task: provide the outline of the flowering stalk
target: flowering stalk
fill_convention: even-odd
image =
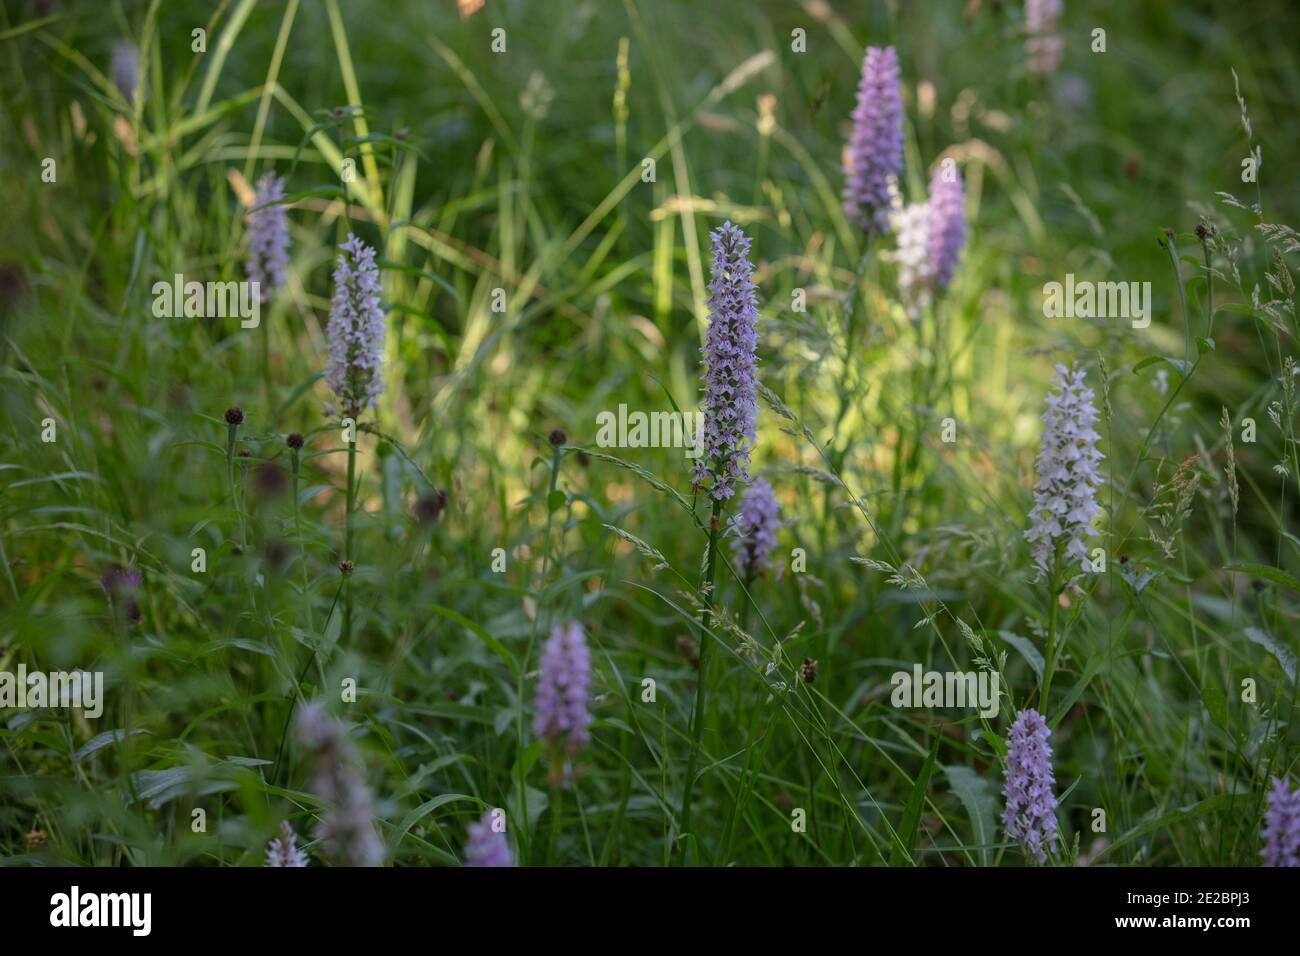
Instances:
[[[1095,493],[1104,480],[1098,469],[1103,456],[1095,446],[1100,437],[1093,427],[1098,417],[1092,390],[1084,382],[1084,371],[1077,364],[1068,369],[1058,363],[1052,389],[1046,400],[1047,410],[1042,417],[1045,426],[1041,436],[1030,528],[1025,532],[1037,570],[1036,580],[1049,576],[1049,634],[1039,705],[1046,708],[1057,647],[1056,620],[1059,590],[1090,569],[1085,539],[1093,519],[1100,511]],[[1079,572],[1067,577],[1071,565]]]
[[[384,318],[380,298],[380,277],[374,250],[351,233],[341,246],[333,276],[335,287],[327,333],[330,356],[325,372],[325,380],[339,400],[344,416],[355,418],[365,409],[374,405],[384,389],[383,373]]]
[[[771,568],[770,552],[776,543],[776,532],[779,527],[779,506],[770,484],[764,478],[758,478],[744,491],[740,512],[733,521],[732,530],[735,535],[732,545],[736,568],[743,580],[744,601],[740,624],[742,631],[747,629],[750,606],[750,587],[757,573]]]
[[[1027,34],[1026,49],[1028,59],[1027,68],[1030,73],[1041,75],[1055,72],[1059,65],[1065,42],[1058,32],[1063,7],[1061,0],[1025,0],[1025,18]]]
[[[1268,799],[1263,836],[1264,845],[1261,854],[1265,867],[1300,867],[1300,788],[1292,791],[1283,778],[1275,778]]]
[[[710,284],[710,321],[704,344],[703,453],[696,465],[695,488],[706,485],[713,503],[702,585],[703,605],[697,691],[692,718],[692,742],[681,804],[681,833],[689,832],[692,795],[705,715],[709,634],[715,591],[717,555],[723,506],[734,494],[737,484],[748,481],[748,459],[755,436],[757,411],[756,352],[757,301],[750,252],[751,240],[729,220],[711,233],[712,269]]]
[[[733,538],[732,548],[738,569],[742,574],[751,575],[771,567],[771,552],[776,544],[776,532],[780,525],[778,503],[771,485],[766,479],[758,478],[744,491],[740,511],[733,523],[733,529],[737,537]]]
[[[284,206],[277,203],[284,196],[284,179],[268,171],[259,180],[256,187],[253,212],[249,214],[249,250],[245,268],[249,280],[257,284],[260,303],[269,303],[277,289],[284,284],[288,260],[288,231]],[[261,322],[260,327],[264,388],[266,400],[270,408],[272,385],[270,362],[269,322]]]
[[[942,294],[950,284],[966,239],[964,216],[965,194],[960,171],[953,160],[944,160],[933,171],[929,188],[927,241],[929,269],[936,292]],[[948,325],[935,317],[935,345],[938,364],[943,367],[944,385],[940,392],[947,392],[950,400],[953,377],[952,364],[947,358],[948,350],[947,339]]]
[[[960,172],[953,161],[946,160],[934,169],[929,185],[927,245],[928,271],[937,291],[945,291],[951,281],[965,241],[964,204],[964,190]]]
[[[288,263],[288,248],[289,240],[285,208],[278,202],[284,198],[284,179],[268,171],[258,181],[256,185],[253,211],[249,215],[249,248],[245,268],[249,280],[258,283],[260,301],[265,304],[271,301],[276,290],[284,285]]]
[[[140,80],[140,62],[139,53],[134,43],[128,40],[119,40],[113,45],[111,61],[111,72],[116,86],[128,104],[134,105],[136,98],[136,90]]]
[[[893,47],[869,47],[865,52],[852,120],[852,130],[844,153],[845,181],[842,197],[842,207],[849,222],[865,230],[863,245],[855,272],[855,281],[845,305],[844,329],[846,354],[852,354],[856,341],[857,306],[869,261],[872,235],[888,233],[897,179],[903,168],[903,150],[902,107],[897,54]],[[832,447],[850,403],[848,383],[850,367],[846,358],[838,390],[839,406],[831,435]],[[836,471],[841,465],[847,448],[832,455]],[[830,489],[827,485],[824,496],[825,517],[829,518]]]
[[[589,711],[590,656],[581,624],[575,620],[566,624],[553,626],[542,652],[534,706],[533,730],[537,737],[546,743],[550,754],[551,824],[545,853],[548,858],[557,843],[562,812],[562,790],[566,760],[576,757],[588,740],[591,717]]]
[[[846,354],[852,354],[856,341],[857,306],[869,261],[872,235],[888,233],[890,211],[903,165],[902,108],[897,54],[893,47],[880,48],[870,47],[865,52],[852,120],[852,131],[844,152],[845,180],[842,197],[842,207],[849,222],[865,230],[863,245],[855,272],[855,281],[844,307],[846,315],[843,324]],[[832,449],[850,402],[848,382],[851,366],[846,358],[838,388],[839,406],[831,435]],[[841,466],[847,448],[831,453],[835,471]],[[829,519],[831,490],[828,485],[824,490],[824,516]]]
[[[267,845],[265,866],[276,868],[303,868],[307,866],[308,860],[306,853],[297,846],[297,838],[291,824],[286,820],[281,823],[279,839],[271,839]]]
[[[326,715],[320,704],[312,703],[304,706],[299,715],[297,726],[299,740],[314,756],[315,764],[311,789],[327,808],[317,828],[317,837],[329,855],[342,866],[373,867],[383,865],[385,849],[374,826],[373,799],[359,766],[359,759],[348,735],[346,725]]]
[[[1019,843],[1024,853],[1040,864],[1046,862],[1046,852],[1056,840],[1057,826],[1055,815],[1056,804],[1048,727],[1041,714],[1035,709],[1028,708],[1019,712],[1008,735],[1003,794],[1005,802],[1002,820],[1007,835]]]
[[[490,809],[485,811],[480,820],[468,826],[469,839],[464,848],[464,867],[513,867],[515,863],[503,829],[499,831],[494,828],[495,811]]]
[[[343,417],[356,421],[363,410],[374,405],[384,388],[383,373],[384,318],[380,298],[380,278],[374,250],[352,234],[341,244],[334,274],[335,289],[327,332],[330,356],[325,372],[325,380],[340,401]],[[355,568],[354,539],[354,517],[356,490],[356,434],[348,444],[345,538],[341,567]],[[343,636],[350,639],[352,619],[352,590],[350,581],[345,584]]]
[[[737,485],[748,481],[748,460],[755,433],[757,411],[756,358],[757,336],[755,326],[757,315],[756,287],[752,280],[753,266],[749,257],[751,241],[741,229],[728,221],[712,233],[712,276],[710,282],[710,322],[702,351],[704,361],[703,454],[696,460],[695,487],[708,486],[708,494],[716,501],[726,502],[733,496]]]
[[[903,166],[902,106],[899,85],[899,70],[897,54],[893,47],[878,48],[870,47],[865,52],[855,108],[852,115],[853,126],[847,150],[846,179],[843,194],[843,209],[849,221],[871,233],[887,234],[894,182],[901,173]]]
[[[542,651],[534,707],[533,730],[537,737],[546,743],[552,754],[551,782],[554,786],[562,780],[563,758],[576,756],[588,741],[591,718],[588,709],[590,674],[590,655],[581,624],[573,619],[566,624],[553,626]]]
[[[892,225],[896,238],[896,249],[891,258],[896,264],[898,291],[910,319],[917,318],[920,310],[929,304],[933,277],[931,266],[931,206],[929,202],[907,204],[893,214]]]

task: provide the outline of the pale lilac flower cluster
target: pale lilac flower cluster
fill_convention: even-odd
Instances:
[[[351,234],[341,246],[334,275],[335,288],[327,331],[330,355],[325,372],[326,382],[340,400],[345,414],[354,415],[373,404],[385,388],[382,375],[385,328],[380,298],[380,276],[373,249]]]
[[[113,45],[111,60],[111,72],[113,80],[124,98],[129,102],[133,102],[140,75],[139,53],[134,43],[127,40],[120,40]]]
[[[896,263],[899,294],[910,318],[916,318],[917,310],[929,304],[932,275],[930,253],[930,231],[931,207],[929,203],[909,203],[893,213],[892,224],[896,241],[896,250],[888,256]]]
[[[852,114],[853,126],[846,155],[846,180],[843,195],[843,208],[849,221],[869,231],[883,234],[888,232],[894,182],[901,173],[903,165],[903,131],[898,59],[893,47],[879,48],[869,47],[864,58],[855,109]]]
[[[770,553],[776,544],[776,532],[779,527],[779,506],[771,485],[764,478],[759,478],[747,487],[743,495],[740,510],[735,519],[733,529],[736,536],[732,543],[738,573],[744,578],[771,567]]]
[[[1032,74],[1046,74],[1055,72],[1059,65],[1064,47],[1064,41],[1058,31],[1063,10],[1062,0],[1025,0],[1025,19],[1028,36],[1026,42],[1027,68]]]
[[[711,233],[712,253],[712,273],[710,283],[710,321],[702,351],[705,366],[702,409],[704,415],[702,456],[697,460],[694,481],[697,488],[710,480],[709,494],[716,500],[729,500],[738,485],[748,481],[748,462],[756,426],[757,410],[755,373],[757,338],[755,324],[757,316],[756,286],[752,280],[753,267],[749,258],[751,241],[738,226],[728,222]]]
[[[955,163],[942,163],[934,169],[929,187],[929,203],[928,257],[934,285],[940,290],[946,289],[952,279],[965,239],[964,206],[964,193],[961,175]]]
[[[278,839],[272,839],[267,845],[265,866],[281,868],[299,868],[307,866],[308,859],[304,851],[297,846],[297,837],[290,823],[283,820],[280,828],[281,834]]]
[[[513,856],[503,831],[499,832],[493,828],[494,810],[488,809],[479,821],[468,826],[469,839],[464,848],[464,867],[514,867]]]
[[[1085,384],[1083,369],[1076,365],[1069,369],[1058,363],[1052,391],[1048,396],[1037,466],[1038,479],[1034,491],[1034,505],[1030,512],[1031,524],[1025,535],[1038,570],[1036,580],[1052,572],[1059,543],[1064,545],[1062,556],[1064,565],[1085,572],[1090,568],[1085,540],[1093,517],[1098,514],[1097,490],[1104,480],[1098,469],[1103,456],[1096,447],[1100,437],[1093,426],[1098,417],[1093,391]]]
[[[249,280],[259,284],[259,296],[261,303],[269,302],[277,289],[284,285],[288,263],[288,249],[289,239],[285,209],[277,202],[284,197],[284,179],[268,171],[257,182],[254,210],[249,216],[249,251],[245,269]]]
[[[1056,840],[1057,826],[1055,815],[1056,804],[1048,728],[1044,719],[1036,710],[1029,708],[1019,712],[1010,730],[1006,760],[1003,793],[1005,805],[1001,820],[1008,837],[1018,842],[1025,854],[1039,863],[1046,862],[1046,852]]]
[[[359,867],[382,867],[385,856],[385,848],[375,828],[373,799],[345,724],[327,716],[320,704],[306,704],[298,716],[297,731],[299,740],[315,757],[311,789],[325,806],[325,813],[317,827],[316,836],[329,856],[340,865]]]
[[[1263,834],[1264,846],[1261,853],[1265,867],[1300,867],[1300,787],[1292,791],[1283,778],[1275,778],[1269,795]]]
[[[588,740],[591,717],[588,711],[590,673],[590,656],[581,624],[575,620],[563,625],[554,625],[541,653],[539,678],[534,704],[533,730],[537,737],[552,743],[567,742],[569,753],[576,753]]]

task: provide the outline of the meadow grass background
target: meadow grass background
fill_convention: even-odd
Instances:
[[[1017,3],[495,3],[463,19],[452,3],[229,2],[5,2],[0,26],[0,334],[1,338],[0,669],[103,669],[109,704],[98,722],[61,710],[5,713],[0,721],[0,860],[20,864],[257,864],[282,818],[306,835],[319,808],[288,724],[293,706],[320,697],[355,727],[393,864],[457,864],[469,821],[502,806],[521,863],[1022,865],[999,827],[1002,739],[1017,708],[1036,705],[1051,724],[1064,863],[1256,865],[1267,780],[1295,773],[1297,613],[1296,397],[1284,364],[1296,355],[1292,241],[1257,224],[1295,223],[1299,16],[1291,3],[1066,3],[1063,68],[1045,79],[1024,71],[1023,14]],[[600,410],[696,408],[709,231],[729,217],[752,235],[760,297],[760,380],[778,399],[761,407],[754,469],[771,480],[782,506],[781,573],[742,585],[723,570],[691,839],[676,827],[697,677],[678,638],[695,639],[706,516],[680,449],[594,449]],[[955,157],[966,181],[968,240],[954,284],[932,313],[908,321],[888,262],[870,258],[851,335],[841,319],[863,242],[839,210],[840,158],[865,45],[897,45],[907,117],[905,197],[920,198],[932,163]],[[1048,702],[1037,697],[1049,602],[1023,542],[1043,400],[1054,362],[1082,361],[1103,408],[1105,570],[1060,609],[1066,634]],[[386,393],[362,434],[354,634],[342,637],[339,604],[345,454],[321,375],[335,248],[350,228],[380,249],[388,321]],[[269,168],[289,176],[291,279],[254,331],[230,319],[154,318],[154,281],[243,279],[246,228],[239,190]],[[539,638],[570,616],[584,622],[593,654],[594,731],[571,787],[554,791],[529,723]],[[898,669],[976,670],[981,656],[1005,676],[1000,716],[891,707],[889,676]],[[1096,281],[1151,281],[1153,324],[1043,318],[1042,286],[1070,274]],[[243,550],[227,484],[225,407],[244,408],[237,475],[250,546]],[[97,579],[114,564],[141,572],[138,624],[111,608]],[[141,47],[143,95],[131,103],[111,82],[111,47],[126,37]],[[297,499],[284,485],[289,431],[308,435]],[[1195,229],[1202,216],[1219,231],[1208,271]],[[1187,326],[1203,337],[1212,306],[1214,348],[1187,354]],[[1258,184],[1241,183],[1241,159],[1262,147]],[[1231,70],[1237,71],[1253,138],[1244,129]],[[207,549],[207,573],[191,572],[192,548]],[[1107,29],[1107,52],[1089,52],[1096,26]],[[805,657],[818,661],[815,684],[798,678]],[[356,680],[356,703],[339,702],[343,679]],[[57,160],[57,182],[41,182],[43,158]],[[807,53],[791,52],[793,29],[807,31]],[[359,171],[344,193],[342,159]],[[427,521],[436,489],[447,507]]]

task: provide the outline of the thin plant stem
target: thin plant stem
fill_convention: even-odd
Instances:
[[[310,598],[308,593],[309,583],[306,548],[301,525],[301,509],[299,501],[300,459],[299,449],[295,448],[291,450],[292,460],[292,476],[293,516],[295,535],[298,539],[300,547],[300,559],[303,587],[303,597],[309,629],[314,630],[313,617]]]
[[[711,621],[719,535],[721,524],[722,500],[714,499],[709,528],[709,539],[705,562],[706,569],[703,587],[704,607],[701,616],[701,633],[696,697],[691,721],[692,741],[681,803],[680,832],[683,839],[690,832],[691,808],[705,713],[708,666],[709,629]]]
[[[1167,235],[1165,247],[1170,259],[1179,293],[1184,325],[1185,349],[1185,359],[1191,362],[1193,354],[1191,334],[1191,318],[1188,310],[1186,295],[1180,268],[1176,245],[1172,232]]]
[[[543,594],[545,581],[550,567],[551,535],[553,512],[550,506],[550,497],[557,490],[559,470],[563,452],[563,445],[554,447],[547,493],[547,515],[543,551],[543,564],[537,587],[538,594]],[[520,703],[516,719],[517,747],[521,753],[525,746],[524,682],[527,663],[531,658],[544,608],[539,605],[533,617],[528,646],[517,679],[517,699]],[[521,853],[529,853],[529,837],[528,814],[524,774],[520,772],[517,776],[520,812],[523,817],[521,832]]]
[[[265,406],[269,410],[273,408],[272,397],[273,386],[270,361],[269,323],[263,320],[260,324],[261,353]]]
[[[558,844],[559,835],[561,831],[561,822],[563,806],[563,785],[557,784],[551,788],[551,817],[547,846],[546,859],[548,863],[553,860]]]
[[[226,450],[228,484],[231,498],[231,505],[236,514],[239,526],[239,538],[241,550],[246,550],[247,542],[243,514],[236,488],[234,466],[234,454],[238,425],[228,424],[228,438]]]
[[[355,475],[356,443],[355,434],[348,447],[345,535],[344,560],[351,561],[355,570],[354,545]],[[350,642],[352,631],[352,588],[350,575],[345,583],[344,600],[343,639]]]
[[[1059,572],[1056,568],[1059,563],[1059,558],[1054,564],[1048,595],[1049,602],[1048,615],[1048,636],[1039,703],[1039,710],[1046,719],[1048,700],[1057,653],[1057,625],[1059,601]]]

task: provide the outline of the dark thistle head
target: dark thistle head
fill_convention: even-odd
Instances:
[[[440,489],[433,493],[422,496],[415,502],[414,511],[416,519],[422,525],[432,524],[436,522],[444,510],[447,502],[447,492]]]

